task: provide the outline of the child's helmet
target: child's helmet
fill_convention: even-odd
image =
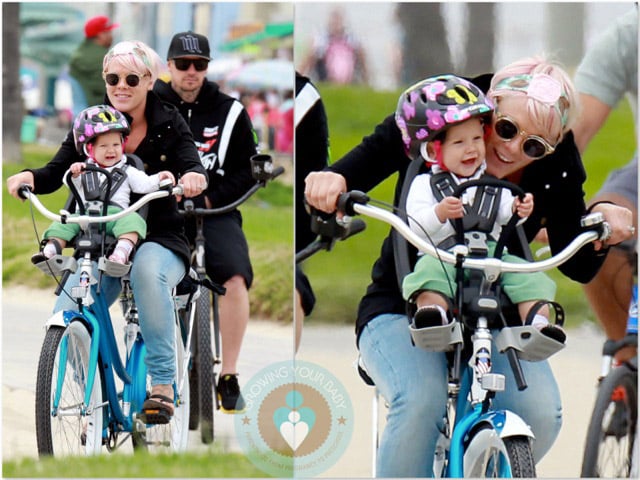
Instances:
[[[73,131],[75,145],[78,153],[88,155],[85,149],[86,144],[92,140],[97,136],[109,132],[120,132],[124,138],[130,133],[130,126],[128,121],[124,115],[114,108],[108,105],[99,105],[89,107],[80,112],[74,120]]]
[[[413,160],[419,157],[422,143],[431,141],[441,133],[451,126],[473,117],[490,116],[494,108],[492,103],[476,85],[462,78],[450,74],[446,74],[428,78],[417,83],[405,90],[400,96],[395,114],[395,121],[400,130],[407,155]]]

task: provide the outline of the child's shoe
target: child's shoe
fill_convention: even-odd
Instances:
[[[450,323],[446,311],[441,307],[437,305],[428,305],[426,306],[419,307],[414,316],[413,321],[413,326],[417,329],[446,325]]]
[[[58,254],[62,254],[62,248],[59,242],[54,239],[50,239],[44,246],[41,251],[31,256],[31,261],[34,265],[40,263],[49,259]]]

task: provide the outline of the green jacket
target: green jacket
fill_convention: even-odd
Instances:
[[[87,106],[101,104],[105,102],[105,83],[102,77],[102,67],[104,57],[109,49],[95,44],[91,39],[85,39],[72,54],[69,64],[69,73],[81,86],[85,94]]]

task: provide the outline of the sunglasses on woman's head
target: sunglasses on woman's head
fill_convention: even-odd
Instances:
[[[545,139],[539,136],[528,134],[519,128],[517,124],[512,119],[507,116],[498,114],[497,118],[494,124],[494,129],[496,133],[502,140],[509,141],[520,135],[524,137],[522,144],[522,150],[525,155],[535,160],[539,159],[555,151],[555,147],[551,146]]]
[[[209,62],[207,59],[198,59],[178,58],[173,59],[175,65],[177,69],[181,71],[185,71],[189,69],[190,65],[193,64],[196,71],[201,72],[207,70]]]
[[[125,81],[128,86],[134,87],[138,86],[142,77],[147,75],[140,75],[131,73],[125,76]],[[107,84],[111,86],[116,86],[119,82],[121,77],[117,74],[113,73],[107,73],[104,78]]]

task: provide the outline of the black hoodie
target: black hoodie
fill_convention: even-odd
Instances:
[[[203,165],[207,171],[209,179],[209,186],[205,193],[214,208],[229,204],[241,196],[253,185],[254,181],[251,175],[250,157],[256,153],[256,139],[249,115],[239,101],[221,92],[216,83],[205,80],[195,102],[191,103],[184,102],[168,83],[158,80],[154,86],[154,92],[162,99],[178,108],[191,130]],[[196,206],[204,207],[203,197],[197,197]]]

